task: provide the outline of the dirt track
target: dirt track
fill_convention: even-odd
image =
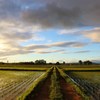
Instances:
[[[44,82],[44,83],[41,87],[40,89],[32,99],[33,100],[49,100],[49,96],[50,90],[49,91],[50,83],[50,75]]]
[[[82,100],[81,96],[75,91],[75,88],[68,83],[66,83],[66,81],[62,78],[60,78],[61,90],[63,94],[64,100]]]
[[[57,72],[57,75],[59,78],[60,85],[62,94],[63,94],[63,100],[82,100],[81,96],[76,92],[74,87],[70,84],[65,81],[63,77],[58,73],[60,72]],[[49,76],[44,82],[37,92],[32,98],[32,95],[30,99],[24,99],[27,100],[50,100],[49,96],[50,94],[50,88],[51,80],[50,82],[51,78],[51,75],[49,75]]]

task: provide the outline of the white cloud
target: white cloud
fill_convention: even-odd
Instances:
[[[93,30],[83,32],[85,37],[90,39],[94,42],[100,42],[100,28],[96,28]]]
[[[76,34],[82,30],[79,29],[62,29],[64,30],[60,30],[58,34],[62,35],[65,34],[75,34],[76,32]]]
[[[100,24],[100,0],[82,0],[84,1],[79,0],[73,1],[75,0],[7,0],[0,0],[0,55],[3,56],[7,56],[19,54],[36,53],[36,50],[42,50],[37,52],[39,53],[43,53],[60,52],[61,47],[62,48],[73,47],[71,48],[79,47],[83,47],[86,45],[88,45],[88,43],[78,41],[67,41],[51,43],[54,41],[50,40],[47,40],[42,36],[38,34],[38,33],[42,31],[42,28],[55,28],[64,29],[59,32],[59,34],[74,34],[77,36],[76,34],[81,34],[87,38],[91,39],[94,42],[100,42],[100,29],[98,29],[86,31],[82,33],[83,30],[80,29],[81,24],[82,25],[86,25],[97,26],[99,22],[99,26]],[[32,45],[24,46],[20,45],[24,42],[30,42],[30,40]],[[59,50],[55,50],[49,51],[50,48],[59,48]],[[40,43],[41,44],[32,44],[33,43],[37,41],[40,41]],[[45,40],[48,42],[44,44],[42,44],[41,41],[44,41]],[[47,49],[49,50],[45,51],[43,51]]]
[[[13,40],[8,42],[7,41],[0,46],[3,46],[1,50],[0,49],[0,53],[1,57],[6,56],[16,55],[20,54],[20,55],[24,54],[33,53],[42,53],[40,54],[44,53],[42,54],[47,53],[53,53],[60,52],[60,53],[64,51],[64,49],[68,48],[69,47],[74,47],[72,48],[78,47],[82,47],[89,44],[85,43],[77,42],[73,41],[75,42],[65,42],[67,41],[61,42],[57,42],[49,44],[33,44],[26,46],[22,46],[19,44],[15,42],[13,42]],[[51,48],[58,48],[58,50],[50,50],[48,49],[53,49]]]
[[[6,20],[2,20],[0,23],[0,49],[13,47],[11,49],[16,47],[20,47],[20,43],[23,42],[31,40],[36,41],[40,41],[44,40],[44,38],[38,35],[38,31],[39,32],[41,31],[40,27],[36,26],[37,25],[29,26],[28,26],[18,21],[12,21]]]
[[[54,50],[50,50],[46,49],[44,50],[39,50],[35,51],[35,53],[42,54],[55,53],[60,53],[66,51],[64,49]]]
[[[65,47],[63,48],[68,47],[82,47],[86,45],[88,45],[88,43],[79,42],[75,41],[67,42],[69,41],[66,41],[62,42],[58,42],[50,44],[47,46],[56,47]]]

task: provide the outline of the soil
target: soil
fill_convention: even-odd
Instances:
[[[44,82],[41,84],[41,86],[38,88],[38,91],[35,92],[35,93],[33,93],[35,91],[31,92],[31,94],[25,100],[51,100],[49,99],[49,94],[50,94],[50,84],[51,84],[51,72],[50,75],[44,80]],[[34,95],[33,95],[34,94]]]
[[[82,100],[81,96],[76,92],[74,87],[68,83],[66,83],[66,81],[62,78],[60,78],[60,80],[61,90],[63,94],[64,100]]]
[[[66,82],[64,78],[61,76],[60,75],[58,71],[57,73],[59,78],[61,89],[61,91],[63,95],[63,100],[83,100],[81,96],[76,92],[74,87],[70,84]],[[25,99],[28,100],[50,100],[49,96],[50,94],[50,88],[51,80],[50,82],[51,78],[51,74],[44,82],[41,87],[40,87],[38,92],[36,92],[36,94],[32,97],[31,95],[31,99]]]
[[[45,81],[43,85],[42,84],[42,88],[40,88],[40,89],[36,95],[31,99],[33,100],[51,100],[49,99],[50,89],[49,91],[50,87],[50,83],[51,85],[50,81],[50,77],[48,77]]]

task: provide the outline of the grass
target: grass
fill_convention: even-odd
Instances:
[[[16,99],[18,100],[25,100],[31,93],[32,92],[37,90],[39,85],[47,78],[50,73],[52,69],[51,67],[48,71],[47,69],[47,72],[42,76],[35,81],[34,82],[21,96]],[[34,97],[34,92],[33,95]]]
[[[51,92],[50,90],[50,97],[49,95],[50,99],[51,100],[63,100],[63,96],[61,92],[61,87],[60,86],[59,79],[56,73],[56,68],[54,66],[53,74],[51,76],[51,84],[50,88]]]
[[[11,69],[24,70],[33,70],[40,71],[38,70],[42,71],[45,71],[49,69],[49,68],[53,66],[54,65],[32,65],[18,64],[0,64],[0,69]],[[58,67],[62,68],[62,69],[70,71],[73,70],[99,70],[100,72],[100,65],[58,65]]]
[[[59,71],[61,76],[65,79],[67,83],[71,84],[75,89],[77,93],[78,93],[82,96],[83,100],[89,100],[89,97],[84,93],[84,89],[80,87],[69,78],[69,77],[65,72],[58,68]]]
[[[82,72],[78,71],[76,72],[74,71],[70,72],[67,74],[74,80],[82,87],[85,89],[85,93],[89,96],[93,98],[95,99],[93,100],[99,100],[99,99],[100,91],[99,93],[100,89],[100,72],[92,71],[93,72],[89,71],[87,72],[83,71],[85,72],[80,71]]]
[[[77,72],[74,71],[69,74],[71,74],[78,78],[84,79],[89,81],[95,84],[95,83],[100,84],[100,72],[95,72],[97,71],[92,72],[88,71],[89,72],[79,72],[81,71]]]
[[[6,70],[4,69],[9,70],[29,70],[32,71],[30,70],[37,71],[44,71],[48,70],[51,66],[52,65],[24,65],[18,64],[20,65],[14,64],[0,64],[0,69],[3,70],[3,69]]]
[[[86,71],[91,70],[89,71],[94,71],[95,70],[100,71],[100,65],[62,65],[64,66],[61,65],[59,66],[57,67],[59,67],[66,71],[82,71],[80,70]]]
[[[39,85],[39,84],[43,83],[43,81],[47,78],[49,74],[52,69],[53,68],[49,68],[53,65],[21,65],[3,64],[5,65],[0,65],[0,87],[1,87],[0,89],[7,87],[7,86],[12,84],[14,82],[18,82],[25,79],[30,76],[40,73],[44,73],[40,71],[46,71],[46,73],[42,76],[40,77],[32,84],[31,85],[22,95],[21,93],[21,96],[16,99],[19,100],[25,100],[26,97],[32,93],[30,92],[37,90],[37,89]],[[71,66],[63,65],[59,65],[59,68],[58,69],[61,75],[66,81],[66,82],[70,83],[74,88],[75,86],[76,91],[81,95],[84,100],[89,100],[89,98],[84,92],[85,90],[77,85],[78,84],[74,83],[73,82],[65,72],[67,72],[76,77],[77,78],[87,80],[90,82],[94,83],[95,84],[100,84],[100,72],[99,74],[100,69],[100,65],[70,65]],[[53,73],[51,76],[51,82],[52,84],[50,86],[51,89],[49,90],[51,91],[50,95],[50,99],[53,100],[63,100],[58,98],[62,98],[62,95],[60,90],[59,83],[57,76],[55,73],[55,67]],[[9,70],[13,70],[13,71],[9,71]],[[16,70],[17,70],[19,71],[14,71]],[[56,90],[55,88],[56,86]],[[21,71],[22,70],[24,71]],[[55,98],[57,99],[54,99]]]
[[[96,67],[100,67],[100,63],[99,65],[93,65],[95,64],[91,65],[58,65],[58,67],[67,68],[65,67],[72,68],[91,68]]]
[[[22,71],[17,72],[19,71],[1,71],[0,69],[0,86],[1,88],[0,89],[7,88],[5,87],[15,84],[13,83],[17,83],[21,81],[22,81],[31,76],[36,76],[36,74],[37,74],[40,73],[39,74],[44,72],[31,72],[29,71],[30,72]]]

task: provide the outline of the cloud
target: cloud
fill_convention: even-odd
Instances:
[[[68,42],[64,41],[65,42],[60,42],[49,44],[49,46],[60,47],[82,47],[86,45],[88,45],[88,43],[76,42],[77,41],[72,42]]]
[[[71,34],[76,33],[81,31],[79,27],[87,25],[86,26],[90,25],[96,27],[100,25],[100,0],[53,0],[0,0],[0,55],[3,56],[8,56],[20,54],[36,53],[37,49],[38,51],[38,53],[47,53],[60,52],[61,48],[65,48],[70,47],[74,48],[77,47],[83,47],[89,44],[85,42],[75,41],[65,41],[61,42],[49,43],[41,44],[43,43],[37,44],[32,44],[33,41],[44,41],[45,39],[45,37],[41,36],[42,35],[38,33],[44,29],[47,28],[54,28],[65,29],[60,32],[60,34]],[[97,30],[87,31],[83,33],[85,37],[86,37],[96,42],[100,42],[99,39],[100,35],[99,34],[99,28],[97,32]],[[25,42],[29,42],[32,41],[31,44],[33,45],[25,45],[21,43]],[[50,51],[51,48],[59,48],[59,50],[52,50]],[[43,51],[46,50],[48,51]]]
[[[32,25],[34,26],[27,26],[23,24],[18,21],[13,21],[5,20],[7,21],[2,20],[0,24],[0,49],[2,50],[6,50],[10,48],[11,49],[18,50],[16,49],[22,48],[21,45],[23,42],[27,42],[32,40],[33,41],[43,41],[44,39],[42,35],[42,38],[40,34],[39,36],[39,32],[42,30],[37,26]]]
[[[0,38],[3,39],[5,39],[10,41],[11,39],[14,40],[22,41],[32,39],[32,38],[34,34],[30,33],[29,32],[27,36],[27,33],[15,33],[17,32],[10,34],[12,33],[6,33],[0,34]]]
[[[65,34],[70,34],[75,35],[73,34],[78,34],[78,32],[82,31],[79,29],[74,28],[76,29],[68,29],[70,30],[66,29],[60,30],[58,34],[62,35]]]
[[[4,48],[1,49],[0,52],[1,57],[6,56],[18,55],[18,54],[22,55],[22,54],[37,53],[42,53],[40,54],[44,53],[42,54],[49,53],[53,53],[66,51],[64,50],[68,47],[74,47],[72,48],[78,47],[82,47],[86,45],[87,45],[89,44],[78,42],[65,42],[67,41],[61,42],[57,42],[49,44],[39,44],[35,45],[37,44],[33,44],[26,46],[21,46],[21,45],[14,42],[9,41],[7,44],[6,42],[2,45],[4,45]],[[53,49],[51,48],[58,48],[58,50],[50,50],[48,49]],[[10,42],[12,43],[9,43]]]
[[[62,8],[60,8],[55,5],[48,5],[44,8],[45,7],[35,10],[34,9],[23,12],[22,16],[24,20],[31,23],[36,23],[34,24],[39,25],[44,28],[55,27],[68,27],[72,26],[77,25],[79,21],[78,22],[79,18],[79,16],[80,15],[76,14],[80,12],[75,8],[74,8],[70,10]]]
[[[40,44],[38,45],[34,44],[32,45],[26,46],[26,50],[34,50],[41,49],[45,49],[49,48],[49,46],[44,44]]]
[[[100,64],[100,58],[92,60],[92,62]]]
[[[11,20],[18,19],[19,18],[20,10],[21,12],[21,7],[18,3],[18,0],[14,1],[16,0],[7,0],[9,1],[4,0],[0,0],[0,19],[7,19]]]
[[[77,51],[73,53],[88,53],[92,51],[88,50],[83,50],[81,51]]]
[[[74,0],[50,0],[52,1],[46,0],[38,0],[38,3],[41,2],[42,7],[37,6],[39,7],[36,9],[28,9],[23,12],[22,13],[22,17],[24,20],[25,21],[29,23],[34,23],[41,26],[41,27],[46,28],[52,28],[56,27],[61,28],[68,28],[77,27],[83,25],[91,25],[95,26],[100,25],[99,22],[100,24],[100,0],[86,0],[82,1],[78,0],[72,1]]]
[[[83,32],[85,37],[89,38],[90,39],[94,42],[100,42],[100,28],[96,28],[93,30]]]
[[[9,1],[4,0],[0,0],[0,20],[5,20],[14,21],[16,20],[21,22],[22,23],[26,24],[26,22],[31,24],[27,24],[29,25],[38,25],[43,28],[55,28],[53,27],[62,28],[70,28],[82,26],[87,25],[96,26],[100,25],[100,0],[80,0],[27,0],[7,0]]]
[[[92,51],[88,50],[82,50],[80,51],[71,52],[69,51],[70,52],[63,51],[62,54],[69,54],[78,53],[82,54],[83,53],[88,53]]]
[[[8,60],[7,59],[6,57],[0,57],[0,61],[4,60]]]
[[[55,47],[61,48],[74,47],[72,48],[79,47],[83,47],[87,45],[88,45],[88,43],[74,42],[69,42],[63,41],[65,42],[57,42],[49,44],[44,44],[34,45],[36,44],[30,45],[25,47],[26,50],[42,50],[45,49],[43,50]]]
[[[35,51],[35,53],[42,54],[55,53],[60,53],[66,51],[63,49],[59,50],[44,50],[46,51],[42,50],[41,52],[41,50],[37,51]]]
[[[31,51],[20,49],[16,50],[9,50],[8,52],[4,51],[5,52],[0,52],[1,57],[7,56],[6,57],[14,55],[20,55],[25,54],[34,53],[34,51]]]

